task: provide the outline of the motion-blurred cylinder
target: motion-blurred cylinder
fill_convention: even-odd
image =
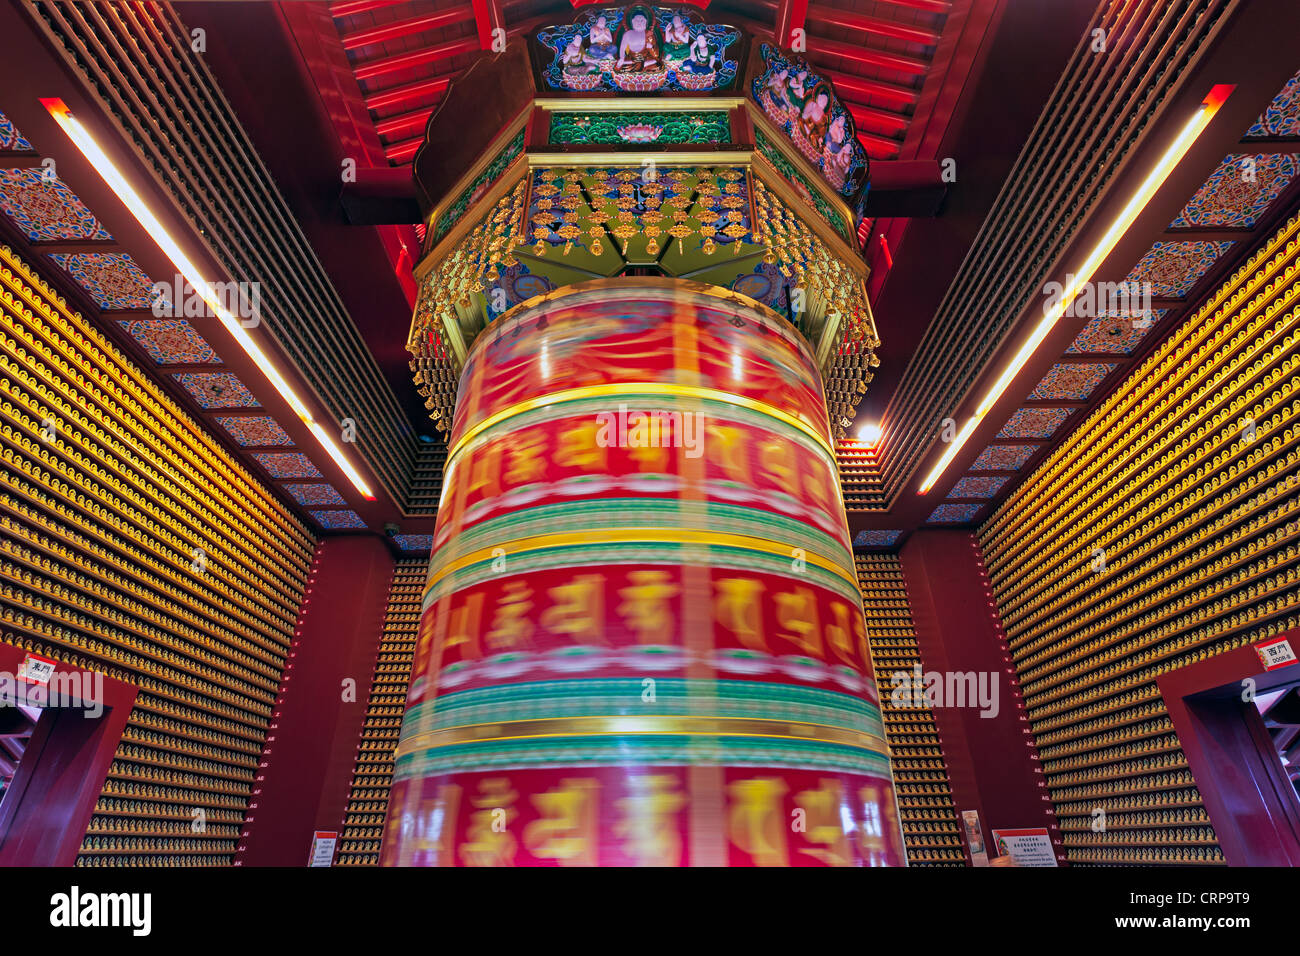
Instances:
[[[685,280],[622,278],[573,285],[521,304],[477,336],[462,373],[407,708],[397,758],[382,856],[387,865],[903,865],[902,841],[819,372],[805,340],[780,315],[741,295]]]

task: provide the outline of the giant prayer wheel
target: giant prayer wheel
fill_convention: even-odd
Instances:
[[[904,865],[901,834],[818,363],[804,338],[782,315],[739,293],[682,279],[622,277],[574,284],[522,302],[494,322],[469,347],[461,373],[407,708],[397,753],[383,852],[387,865]]]
[[[412,164],[425,222],[409,348],[417,386],[448,444],[433,549],[380,856],[389,865],[903,865],[905,858],[834,450],[879,362],[860,243],[870,171],[847,108],[815,68],[694,7],[633,5],[575,10],[572,21],[543,27],[475,65],[473,85],[450,87]]]

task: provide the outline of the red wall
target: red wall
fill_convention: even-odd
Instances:
[[[1243,697],[1246,678],[1253,681],[1255,696],[1300,680],[1300,662],[1265,672],[1254,647],[1240,647],[1161,675],[1156,681],[1228,865],[1238,866],[1300,866],[1300,801],[1278,758],[1274,745],[1256,705]],[[1293,646],[1300,642],[1300,632],[1286,634]]]
[[[998,715],[982,718],[978,706],[933,708],[957,811],[977,810],[990,857],[994,856],[991,829],[1047,827],[1061,859],[1060,835],[1032,737],[1019,688],[975,537],[966,531],[920,530],[909,537],[899,553],[924,671],[992,673],[998,675]]]
[[[371,535],[325,538],[318,545],[292,649],[236,859],[236,866],[303,866],[307,862],[315,829],[341,831],[384,620],[395,560],[382,540]],[[343,681],[351,678],[356,688],[351,700],[343,701]]]
[[[102,687],[103,714],[92,720],[76,709],[48,709],[41,713],[0,811],[0,866],[70,866],[74,865],[137,694],[138,687],[104,676]],[[14,645],[0,644],[0,671],[16,675],[28,652]],[[59,661],[55,673],[75,673],[80,669]],[[84,683],[90,672],[82,671]]]

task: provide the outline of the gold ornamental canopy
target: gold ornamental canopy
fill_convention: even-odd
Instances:
[[[416,381],[437,427],[449,429],[459,368],[475,338],[524,303],[574,283],[625,276],[666,276],[707,284],[782,315],[808,340],[822,368],[833,430],[842,436],[870,382],[880,342],[864,285],[868,272],[858,243],[870,167],[847,112],[829,83],[805,63],[755,41],[735,26],[707,21],[693,6],[590,7],[569,24],[543,28],[474,66],[452,89],[431,119],[414,167],[425,210],[423,255],[415,272],[420,292],[408,342]]]

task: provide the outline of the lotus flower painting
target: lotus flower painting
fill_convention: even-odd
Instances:
[[[663,127],[658,125],[638,124],[637,123],[618,127],[617,132],[620,138],[626,143],[652,143],[658,140],[663,131]]]

